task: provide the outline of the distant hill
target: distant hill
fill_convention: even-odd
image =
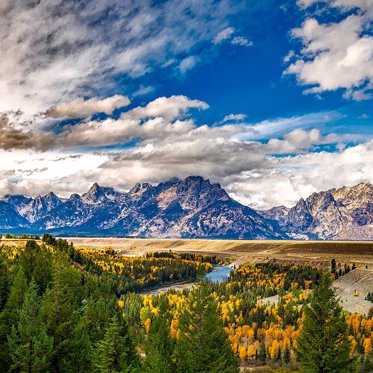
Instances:
[[[372,192],[372,184],[360,184],[352,188],[335,189],[325,192],[315,193],[305,200],[301,199],[293,208],[278,207],[265,211],[256,211],[233,200],[219,184],[213,184],[199,176],[191,176],[183,180],[174,178],[157,185],[138,183],[126,194],[109,187],[102,187],[95,183],[88,192],[81,195],[73,194],[68,198],[60,198],[52,192],[46,195],[33,198],[17,195],[7,196],[0,204],[0,229],[5,231],[34,233],[49,232],[60,235],[117,236],[159,238],[198,238],[247,239],[288,239],[292,238],[339,239],[373,239],[372,220],[373,215]]]

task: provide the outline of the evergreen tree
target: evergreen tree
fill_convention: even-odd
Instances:
[[[348,373],[353,371],[354,362],[350,355],[350,344],[347,334],[347,325],[337,298],[335,292],[331,287],[331,280],[329,276],[324,275],[321,279],[319,285],[314,288],[310,303],[304,310],[305,316],[302,330],[297,341],[297,356],[300,363],[301,372],[308,373]]]
[[[25,300],[20,312],[20,317],[17,327],[13,326],[11,333],[8,337],[11,361],[12,361],[11,370],[24,373],[47,373],[49,370],[53,347],[53,341],[52,337],[48,336],[46,326],[42,320],[39,307],[40,300],[37,294],[37,288],[35,283],[31,282],[25,296]]]
[[[174,363],[172,359],[174,348],[174,342],[171,337],[170,332],[170,326],[167,320],[167,312],[168,304],[166,300],[162,300],[159,305],[159,314],[152,323],[150,328],[148,337],[145,344],[145,350],[146,356],[143,363],[142,372],[145,373],[173,373],[175,370]]]
[[[291,357],[290,350],[287,346],[284,351],[284,354],[283,359],[285,364],[289,364],[291,360]]]
[[[24,250],[19,254],[19,260],[18,258],[19,266],[22,268],[28,284],[32,279],[36,284],[40,295],[44,293],[52,279],[52,254],[44,245],[41,247],[33,240],[31,240],[26,243]]]
[[[48,289],[43,298],[42,310],[44,317],[47,322],[49,334],[54,337],[54,349],[53,360],[51,368],[51,372],[67,372],[70,364],[69,358],[72,348],[71,341],[73,337],[74,326],[78,323],[82,299],[81,278],[80,274],[72,268],[68,264],[61,261],[54,270],[53,277],[52,286]]]
[[[9,293],[9,278],[7,262],[6,258],[2,255],[0,253],[0,312],[3,310],[7,301]]]
[[[333,258],[331,261],[331,273],[335,274],[337,269],[336,260]]]
[[[223,328],[223,323],[219,316],[217,302],[211,294],[210,284],[202,283],[197,288],[192,290],[188,299],[188,303],[180,317],[179,337],[175,352],[177,367],[176,371],[180,373],[235,373],[239,372],[239,363],[233,352],[226,333]]]
[[[259,360],[262,362],[265,362],[267,358],[267,354],[266,350],[265,341],[263,340],[260,344],[259,356]]]
[[[70,343],[71,348],[68,353],[68,356],[64,364],[66,372],[83,373],[91,373],[93,369],[93,365],[92,362],[94,358],[94,351],[91,340],[89,336],[88,327],[88,320],[84,316],[80,321],[75,327],[72,334],[72,339]]]
[[[0,353],[0,371],[5,372],[9,370],[10,364],[9,347],[7,338],[10,330],[18,323],[20,310],[23,304],[25,295],[27,288],[27,283],[22,268],[18,268],[14,276],[8,299],[4,309],[0,314],[0,346],[1,344]]]
[[[96,360],[95,364],[97,373],[121,373],[134,372],[137,364],[137,361],[133,346],[126,329],[118,320],[118,316],[114,316],[111,321],[106,330],[104,338],[100,341],[99,341],[96,353]]]
[[[35,267],[35,260],[37,255],[40,250],[40,248],[38,244],[33,240],[31,240],[26,243],[24,250],[20,253],[19,258],[19,266],[23,269],[26,279],[28,283],[32,280],[33,271]]]
[[[34,267],[32,273],[32,280],[36,283],[38,287],[39,295],[44,294],[50,284],[52,280],[52,273],[53,267],[52,262],[53,262],[52,258],[52,254],[44,245],[41,246],[34,259]]]

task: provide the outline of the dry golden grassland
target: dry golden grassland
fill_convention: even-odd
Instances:
[[[195,239],[136,239],[114,238],[78,238],[68,238],[68,240],[73,242],[75,246],[101,249],[105,247],[110,246],[121,254],[133,256],[142,255],[147,252],[171,250],[177,252],[198,252],[211,255],[217,255],[221,257],[226,257],[237,263],[242,263],[248,261],[256,262],[268,259],[274,259],[294,261],[329,262],[333,258],[344,263],[356,263],[359,267],[367,265],[373,266],[373,241],[263,241],[255,240],[251,241],[243,240],[217,240]]]

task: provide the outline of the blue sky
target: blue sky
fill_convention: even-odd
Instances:
[[[373,105],[373,5],[370,0],[206,1],[181,0],[153,1],[148,0],[130,1],[56,0],[53,4],[43,1],[27,7],[22,1],[5,0],[0,5],[0,13],[8,22],[0,22],[0,43],[2,54],[0,65],[0,195],[11,193],[42,194],[52,190],[66,198],[72,192],[82,193],[94,182],[126,190],[138,181],[159,182],[173,176],[182,177],[198,174],[221,184],[235,198],[256,208],[268,208],[278,204],[292,205],[300,198],[322,189],[373,181]]]
[[[313,14],[307,9],[300,9],[294,1],[268,1],[263,2],[253,1],[244,2],[243,10],[231,17],[230,25],[234,25],[236,32],[251,41],[252,45],[248,47],[233,45],[227,41],[215,46],[201,47],[200,52],[203,57],[197,65],[185,74],[175,73],[173,68],[157,70],[148,75],[141,83],[146,86],[154,86],[155,90],[134,100],[134,105],[139,104],[145,99],[149,100],[161,96],[170,96],[176,92],[208,102],[211,108],[206,112],[199,113],[198,118],[207,123],[219,122],[227,113],[246,113],[250,122],[257,122],[265,119],[300,115],[312,112],[337,111],[343,115],[343,122],[336,121],[335,131],[351,132],[350,126],[359,126],[359,131],[373,135],[373,128],[365,117],[373,115],[373,108],[371,100],[357,101],[344,99],[342,90],[331,92],[325,92],[319,95],[303,94],[305,87],[298,84],[294,76],[283,76],[286,65],[284,59],[290,50],[299,48],[299,42],[291,37],[291,30],[302,25],[307,14]],[[335,18],[337,12],[319,17],[327,22]]]

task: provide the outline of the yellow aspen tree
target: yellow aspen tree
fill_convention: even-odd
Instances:
[[[238,349],[239,357],[241,362],[245,362],[247,357],[247,353],[246,348],[242,345],[240,345]]]

